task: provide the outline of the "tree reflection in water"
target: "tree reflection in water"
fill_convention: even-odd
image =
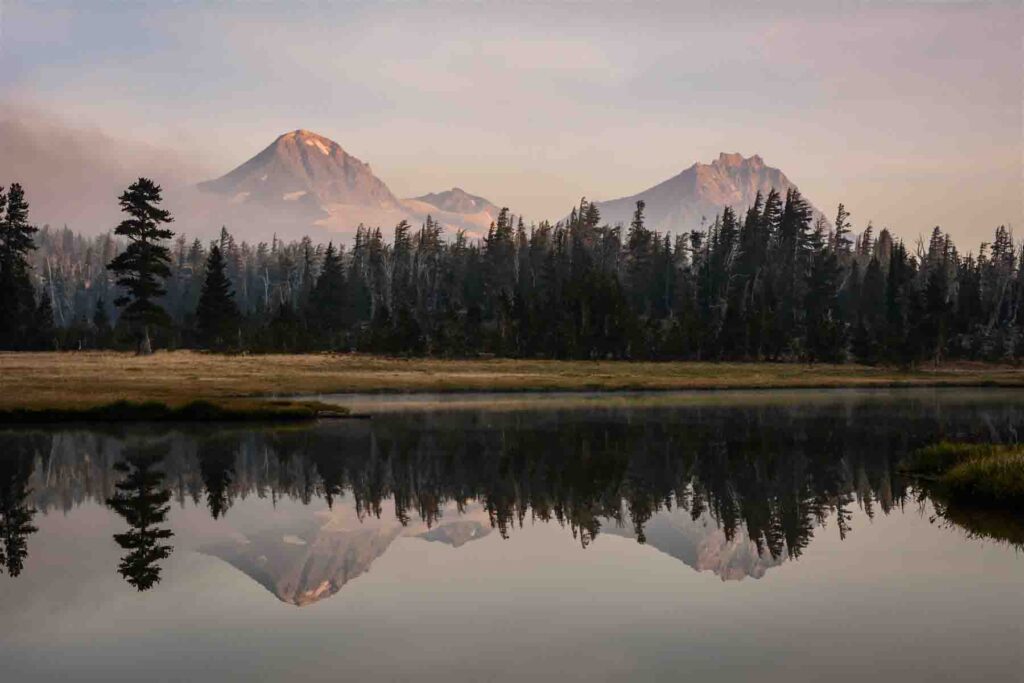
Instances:
[[[32,471],[35,452],[40,445],[40,438],[34,435],[24,438],[4,433],[0,438],[0,567],[12,577],[21,575],[28,552],[28,537],[38,530],[32,523],[37,510],[27,502],[31,491],[28,481]]]
[[[115,485],[116,492],[105,502],[130,525],[128,531],[113,536],[117,544],[128,551],[121,559],[118,570],[125,580],[140,591],[148,590],[160,581],[161,568],[159,563],[171,554],[173,547],[161,542],[173,536],[171,530],[158,526],[166,522],[170,506],[171,492],[163,488],[165,476],[159,468],[167,449],[158,445],[149,445],[132,450],[124,460],[115,464],[114,470],[125,477]]]
[[[330,507],[347,495],[358,520],[393,518],[399,526],[437,527],[443,515],[468,509],[505,538],[529,520],[561,524],[585,547],[606,530],[645,542],[655,528],[662,544],[668,527],[651,524],[659,515],[711,524],[724,540],[753,544],[741,553],[761,569],[801,555],[818,531],[831,525],[842,539],[849,535],[855,507],[870,517],[921,503],[925,493],[898,473],[898,462],[912,449],[942,438],[966,441],[1015,439],[1024,416],[1024,404],[1006,400],[960,401],[926,395],[907,398],[649,408],[616,407],[574,411],[544,410],[505,413],[481,411],[412,413],[283,430],[266,428],[218,430],[214,427],[122,436],[95,432],[5,432],[6,453],[0,457],[5,564],[14,576],[23,562],[34,509],[69,508],[86,499],[104,501],[128,522],[129,530],[114,537],[127,552],[118,569],[130,584],[143,591],[160,581],[160,562],[171,554],[167,521],[170,500],[205,505],[213,518],[222,518],[240,496],[289,497],[305,504],[322,497]],[[1021,522],[948,510],[939,503],[936,512],[976,533],[1019,544]],[[444,534],[472,533],[452,528]]]

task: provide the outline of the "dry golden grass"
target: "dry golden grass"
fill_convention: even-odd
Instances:
[[[109,352],[57,353],[0,353],[0,411],[18,408],[84,408],[122,400],[163,402],[173,407],[196,399],[226,402],[245,397],[346,392],[386,392],[632,390],[926,386],[1024,386],[1024,371],[1014,367],[964,364],[909,372],[852,365],[755,364],[735,363],[655,363],[480,359],[469,360],[393,359],[358,355],[296,355],[230,356],[182,351],[157,353],[149,357]]]

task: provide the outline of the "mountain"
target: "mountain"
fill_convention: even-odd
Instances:
[[[472,235],[484,232],[497,215],[498,209],[485,199],[471,195],[459,189],[408,199],[398,199],[383,181],[372,172],[370,165],[349,154],[335,141],[313,132],[300,129],[282,135],[255,156],[220,178],[200,183],[196,186],[207,198],[196,220],[206,224],[245,225],[247,236],[255,228],[264,236],[271,232],[292,237],[323,230],[350,236],[360,223],[387,229],[405,219],[414,225],[421,224],[429,214],[446,228],[468,230]],[[210,203],[208,197],[219,197],[219,203]]]
[[[602,219],[612,225],[620,223],[626,226],[631,221],[638,199],[645,201],[645,215],[647,227],[661,231],[681,232],[700,228],[702,219],[709,222],[727,206],[741,213],[752,205],[758,191],[765,195],[773,188],[785,195],[786,191],[797,186],[780,170],[766,165],[760,156],[744,157],[737,153],[721,153],[718,159],[708,164],[696,163],[672,178],[639,193],[627,197],[596,203],[601,213]],[[815,208],[814,213],[816,218],[822,214]]]
[[[443,543],[457,548],[473,540],[477,540],[486,536],[494,529],[489,526],[485,526],[480,520],[457,520],[452,522],[444,523],[425,532],[417,534],[416,537],[427,541]]]
[[[422,219],[429,215],[448,228],[466,230],[470,236],[482,236],[496,219],[500,208],[485,198],[470,194],[458,187],[448,190],[403,200],[403,204],[410,213]]]
[[[711,571],[723,581],[733,580],[737,581],[748,577],[756,579],[762,578],[768,569],[781,565],[783,558],[773,558],[767,550],[759,550],[756,543],[748,537],[744,529],[737,529],[730,539],[707,512],[695,519],[686,511],[678,508],[670,512],[663,512],[653,516],[645,525],[644,530],[646,544],[680,561],[697,571]],[[612,535],[636,538],[631,525],[622,526],[610,525],[602,531]]]
[[[297,130],[280,136],[257,155],[222,177],[198,184],[201,190],[230,197],[233,203],[302,204],[328,213],[333,205],[350,205],[383,209],[399,209],[400,205],[385,183],[374,175],[369,165],[350,155],[334,141],[307,130]]]
[[[289,239],[327,231],[343,233],[342,239],[351,235],[360,223],[387,228],[403,220],[414,219],[383,181],[373,174],[370,165],[349,154],[337,143],[321,135],[302,129],[282,134],[255,156],[219,178],[197,184],[197,195],[184,204],[195,210],[189,215],[193,222],[203,225],[226,225],[247,239],[269,238],[272,233]]]
[[[449,231],[466,230],[471,237],[482,236],[498,215],[499,205],[457,187],[406,199],[398,198],[367,163],[347,153],[336,141],[302,128],[281,135],[250,159],[218,178],[194,184],[209,172],[199,153],[188,158],[171,150],[131,142],[93,130],[79,129],[37,113],[7,106],[0,111],[0,185],[20,181],[26,190],[35,224],[65,225],[88,234],[109,231],[122,219],[116,197],[141,174],[153,178],[164,187],[164,204],[175,216],[174,231],[192,236],[213,237],[225,225],[240,238],[253,242],[278,237],[292,240],[308,234],[316,240],[348,240],[359,224],[382,227],[386,232],[403,219],[418,227],[429,214]],[[726,205],[742,211],[751,204],[757,191],[768,192],[773,186],[783,192],[794,185],[781,170],[767,166],[759,156],[745,158],[738,154],[722,154],[710,164],[695,164],[669,180],[632,196],[596,203],[606,222],[628,224],[638,199],[645,200],[648,227],[679,232],[699,227],[702,216],[710,220]]]
[[[373,562],[384,554],[397,538],[407,537],[442,543],[456,548],[489,535],[492,531],[487,513],[480,505],[467,506],[462,515],[457,517],[454,505],[445,510],[453,519],[443,518],[431,527],[421,521],[404,525],[396,519],[358,516],[351,507],[341,507],[307,516],[303,514],[273,528],[244,532],[240,530],[229,538],[200,548],[201,553],[221,559],[255,580],[283,602],[299,606],[307,606],[334,595],[350,581],[368,572]]]
[[[489,215],[492,220],[496,218],[500,210],[496,205],[484,198],[470,194],[457,187],[437,193],[431,193],[409,200],[428,204],[442,211],[461,214],[474,214],[485,213]]]
[[[403,530],[398,523],[390,526],[367,525],[362,527],[335,529],[311,529],[301,535],[264,532],[202,548],[201,552],[221,559],[253,578],[283,602],[299,606],[309,605],[334,594],[351,580],[367,572],[374,560],[381,556]]]

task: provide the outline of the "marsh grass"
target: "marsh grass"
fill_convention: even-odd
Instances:
[[[944,474],[952,468],[971,458],[988,457],[1001,451],[1006,447],[995,444],[978,444],[960,443],[943,441],[917,450],[903,463],[902,469],[915,475],[936,476]]]
[[[956,465],[943,475],[942,480],[951,498],[958,500],[982,502],[990,505],[1024,510],[1024,448],[1015,451],[999,452],[985,456],[972,457]]]
[[[1004,509],[1024,510],[1024,445],[974,444],[940,442],[914,452],[902,466],[903,470],[912,475],[926,478],[932,481],[935,493],[953,502],[987,506]]]

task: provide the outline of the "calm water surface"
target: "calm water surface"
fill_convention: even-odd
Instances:
[[[0,431],[0,678],[4,681],[636,680],[781,681],[963,681],[1024,679],[1024,524],[1021,520],[948,508],[900,476],[896,465],[909,450],[943,438],[1012,441],[1024,436],[1024,392],[996,390],[907,390],[552,397],[497,396],[425,397],[397,401],[347,396],[334,399],[376,415],[306,427],[106,427]]]

